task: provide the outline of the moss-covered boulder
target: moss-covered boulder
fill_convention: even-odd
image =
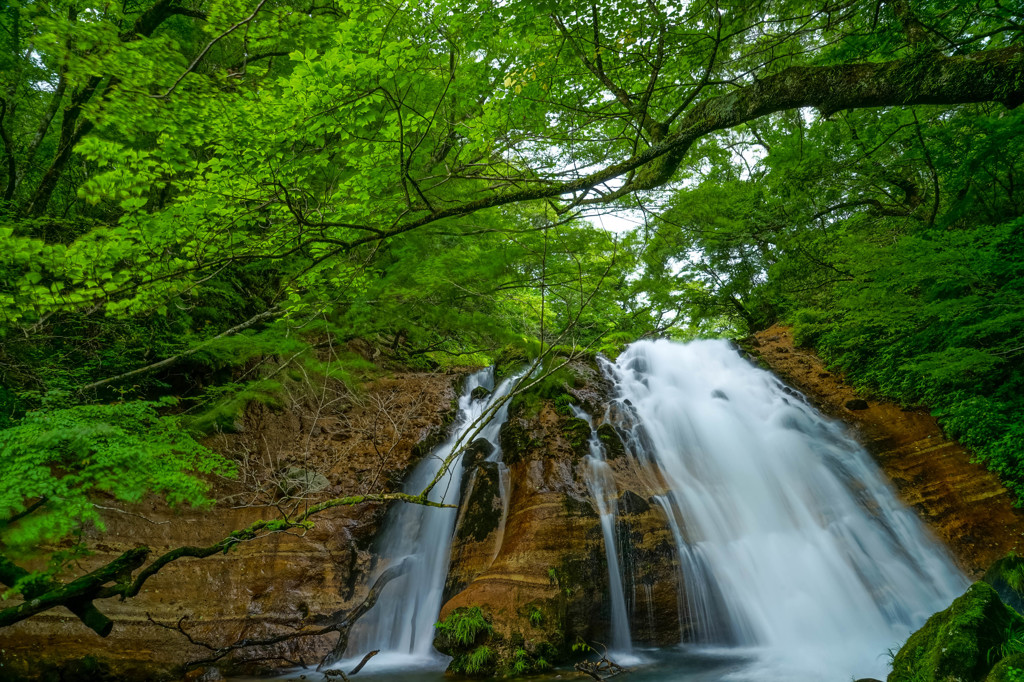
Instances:
[[[1003,604],[995,590],[987,583],[978,581],[974,584],[947,609],[932,616],[923,627],[912,635],[894,658],[892,671],[887,682],[983,682],[996,662],[1013,651],[1014,642],[1024,634],[1024,618]]]
[[[448,672],[473,677],[492,677],[497,671],[496,658],[491,641],[493,630],[490,620],[478,606],[456,609],[443,620],[436,624],[434,646],[439,651],[453,657],[448,667]]]
[[[478,606],[457,608],[436,625],[435,648],[453,658],[445,672],[455,675],[475,678],[499,676],[514,677],[545,671],[551,667],[545,657],[554,653],[553,647],[545,644],[538,645],[519,634],[504,636],[495,630],[487,613]],[[550,615],[538,604],[526,604],[522,616],[537,625]]]
[[[990,585],[995,589],[1003,603],[1020,613],[1024,614],[1024,558],[1012,553],[995,562],[985,573],[982,580]]]
[[[499,382],[523,368],[530,360],[527,354],[523,349],[510,346],[501,351],[495,361],[495,378]]]
[[[589,441],[591,433],[591,428],[589,423],[583,419],[572,417],[565,419],[562,429],[563,434],[576,456],[581,457],[589,452]]]
[[[1018,653],[1006,657],[1001,660],[994,666],[985,679],[985,682],[1024,682],[1024,653]]]

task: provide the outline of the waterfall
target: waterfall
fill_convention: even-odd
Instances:
[[[433,649],[434,626],[442,605],[442,597],[450,559],[451,544],[457,513],[456,508],[438,508],[412,504],[396,504],[390,509],[378,538],[377,574],[402,561],[411,562],[411,567],[400,577],[387,584],[374,607],[363,616],[352,629],[348,649],[348,655],[361,656],[371,650],[381,650],[375,666],[403,666],[433,665],[443,657]],[[508,394],[520,375],[509,377],[485,398],[472,399],[472,392],[476,387],[494,388],[494,377],[492,368],[469,375],[459,402],[458,415],[451,435],[416,466],[403,487],[404,492],[418,494],[440,471],[443,461],[460,437],[470,429],[476,419],[496,400]],[[460,456],[449,468],[429,495],[430,499],[458,506],[463,468]],[[488,460],[499,460],[498,432],[507,417],[507,403],[486,425],[479,435],[495,447]]]
[[[617,539],[616,526],[618,518],[618,493],[613,471],[605,459],[603,448],[590,415],[578,407],[572,406],[573,413],[578,418],[583,419],[590,425],[589,454],[584,457],[585,480],[599,512],[608,571],[611,608],[611,650],[617,654],[628,654],[632,652],[629,618],[622,579],[622,566]]]
[[[821,416],[800,396],[769,373],[752,366],[723,341],[700,341],[683,345],[665,341],[636,342],[605,368],[618,393],[609,413],[637,467],[649,469],[668,489],[652,498],[667,514],[681,569],[680,618],[688,627],[690,642],[745,648],[758,657],[753,680],[839,681],[869,675],[884,677],[886,649],[897,646],[932,613],[944,608],[965,589],[966,581],[914,514],[902,506],[868,454],[838,424]],[[607,499],[607,481],[596,475],[595,500]]]

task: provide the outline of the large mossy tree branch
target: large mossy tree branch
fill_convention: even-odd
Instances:
[[[661,142],[580,178],[489,196],[429,214],[396,226],[382,235],[367,236],[343,246],[340,251],[400,234],[446,218],[466,215],[489,208],[585,192],[635,171],[635,178],[619,189],[591,201],[604,204],[633,191],[655,188],[667,184],[693,144],[705,136],[750,122],[767,115],[797,108],[816,108],[825,116],[848,109],[920,105],[955,105],[997,101],[1012,109],[1024,102],[1024,47],[1014,46],[957,56],[928,53],[885,62],[789,67],[730,93],[699,101],[686,112]]]
[[[166,552],[142,568],[152,551],[147,547],[139,547],[126,552],[107,564],[66,584],[46,579],[22,582],[21,593],[25,600],[20,604],[0,610],[0,629],[59,606],[66,607],[99,635],[104,637],[111,633],[114,624],[93,605],[94,600],[118,597],[122,600],[136,596],[148,580],[170,564],[182,558],[205,558],[221,553],[226,553],[241,543],[258,539],[273,534],[298,529],[307,530],[313,527],[312,517],[332,508],[375,502],[400,501],[434,507],[449,507],[453,506],[428,500],[425,496],[400,493],[358,495],[331,499],[309,507],[303,513],[292,519],[258,520],[245,529],[234,531],[220,541],[204,547],[182,546]],[[30,577],[29,572],[0,555],[0,583],[11,586]]]

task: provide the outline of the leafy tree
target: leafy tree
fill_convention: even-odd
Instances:
[[[426,3],[146,0],[122,5],[48,0],[5,7],[0,85],[0,238],[0,347],[2,475],[17,484],[4,500],[5,581],[27,600],[0,615],[2,625],[62,603],[74,605],[99,632],[110,631],[91,609],[94,598],[135,595],[148,577],[177,558],[208,556],[257,535],[309,523],[314,514],[381,495],[328,500],[294,518],[262,521],[207,548],[183,548],[152,561],[140,550],[67,584],[17,568],[20,537],[73,535],[90,523],[89,495],[104,489],[129,502],[147,491],[201,505],[205,492],[189,472],[229,466],[169,425],[207,427],[274,389],[278,376],[294,363],[317,367],[317,345],[368,338],[400,362],[427,367],[460,360],[484,361],[509,342],[535,351],[539,363],[556,369],[555,347],[596,348],[686,322],[705,331],[758,326],[802,308],[831,309],[859,296],[879,301],[887,289],[852,285],[911,258],[938,268],[972,229],[985,238],[983,278],[964,290],[962,280],[914,276],[903,300],[921,335],[932,319],[957,317],[941,300],[967,300],[975,312],[969,326],[986,341],[932,346],[914,356],[924,399],[950,384],[933,369],[948,361],[986,376],[1017,361],[1019,334],[999,330],[1016,308],[1017,267],[1000,261],[1019,242],[1016,155],[999,164],[971,145],[1010,137],[1024,93],[1020,13],[992,0],[970,8],[951,2],[693,2],[613,0],[607,3],[447,1]],[[654,209],[645,228],[618,240],[584,222],[588,214],[609,209]],[[135,445],[148,474],[113,487],[111,476],[128,444]],[[893,328],[865,313],[829,319],[839,330]],[[823,347],[846,353],[851,343],[817,329]],[[159,407],[161,398],[181,398],[180,408]],[[258,367],[253,380],[239,380],[245,365]],[[904,377],[908,355],[890,363]]]

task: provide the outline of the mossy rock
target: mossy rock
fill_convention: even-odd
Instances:
[[[491,390],[484,386],[478,386],[473,389],[470,395],[471,400],[483,400],[491,395]]]
[[[591,432],[591,427],[584,419],[573,417],[566,419],[562,427],[563,434],[569,443],[573,452],[578,458],[588,453],[589,448],[588,444]]]
[[[464,511],[456,532],[456,539],[463,542],[472,540],[478,542],[485,540],[500,525],[502,513],[499,467],[497,462],[482,462],[476,465],[476,477],[470,492],[464,503]]]
[[[607,460],[613,460],[625,455],[625,448],[621,438],[616,429],[612,424],[606,422],[600,425],[597,429],[597,434],[605,449],[605,456]]]
[[[519,348],[509,347],[505,347],[499,354],[495,361],[495,378],[497,382],[502,381],[517,371],[528,363],[529,359],[525,351]]]
[[[534,445],[530,435],[519,419],[511,418],[501,426],[499,433],[499,441],[502,451],[502,459],[506,464],[511,465],[523,459]]]
[[[975,583],[947,609],[932,616],[921,629],[914,633],[895,656],[888,682],[983,682],[993,666],[1004,654],[1007,644],[1024,632],[1024,618],[1003,604],[995,590],[986,582]]]
[[[1024,614],[1024,558],[1011,554],[996,561],[985,573],[982,580],[990,585],[995,589],[1003,603],[1020,613]]]
[[[493,454],[495,447],[493,444],[484,438],[477,438],[467,446],[464,452],[462,462],[464,469],[468,471],[474,466],[484,461]]]
[[[1002,659],[994,666],[985,679],[985,682],[1024,682],[1024,653],[1017,653]]]

